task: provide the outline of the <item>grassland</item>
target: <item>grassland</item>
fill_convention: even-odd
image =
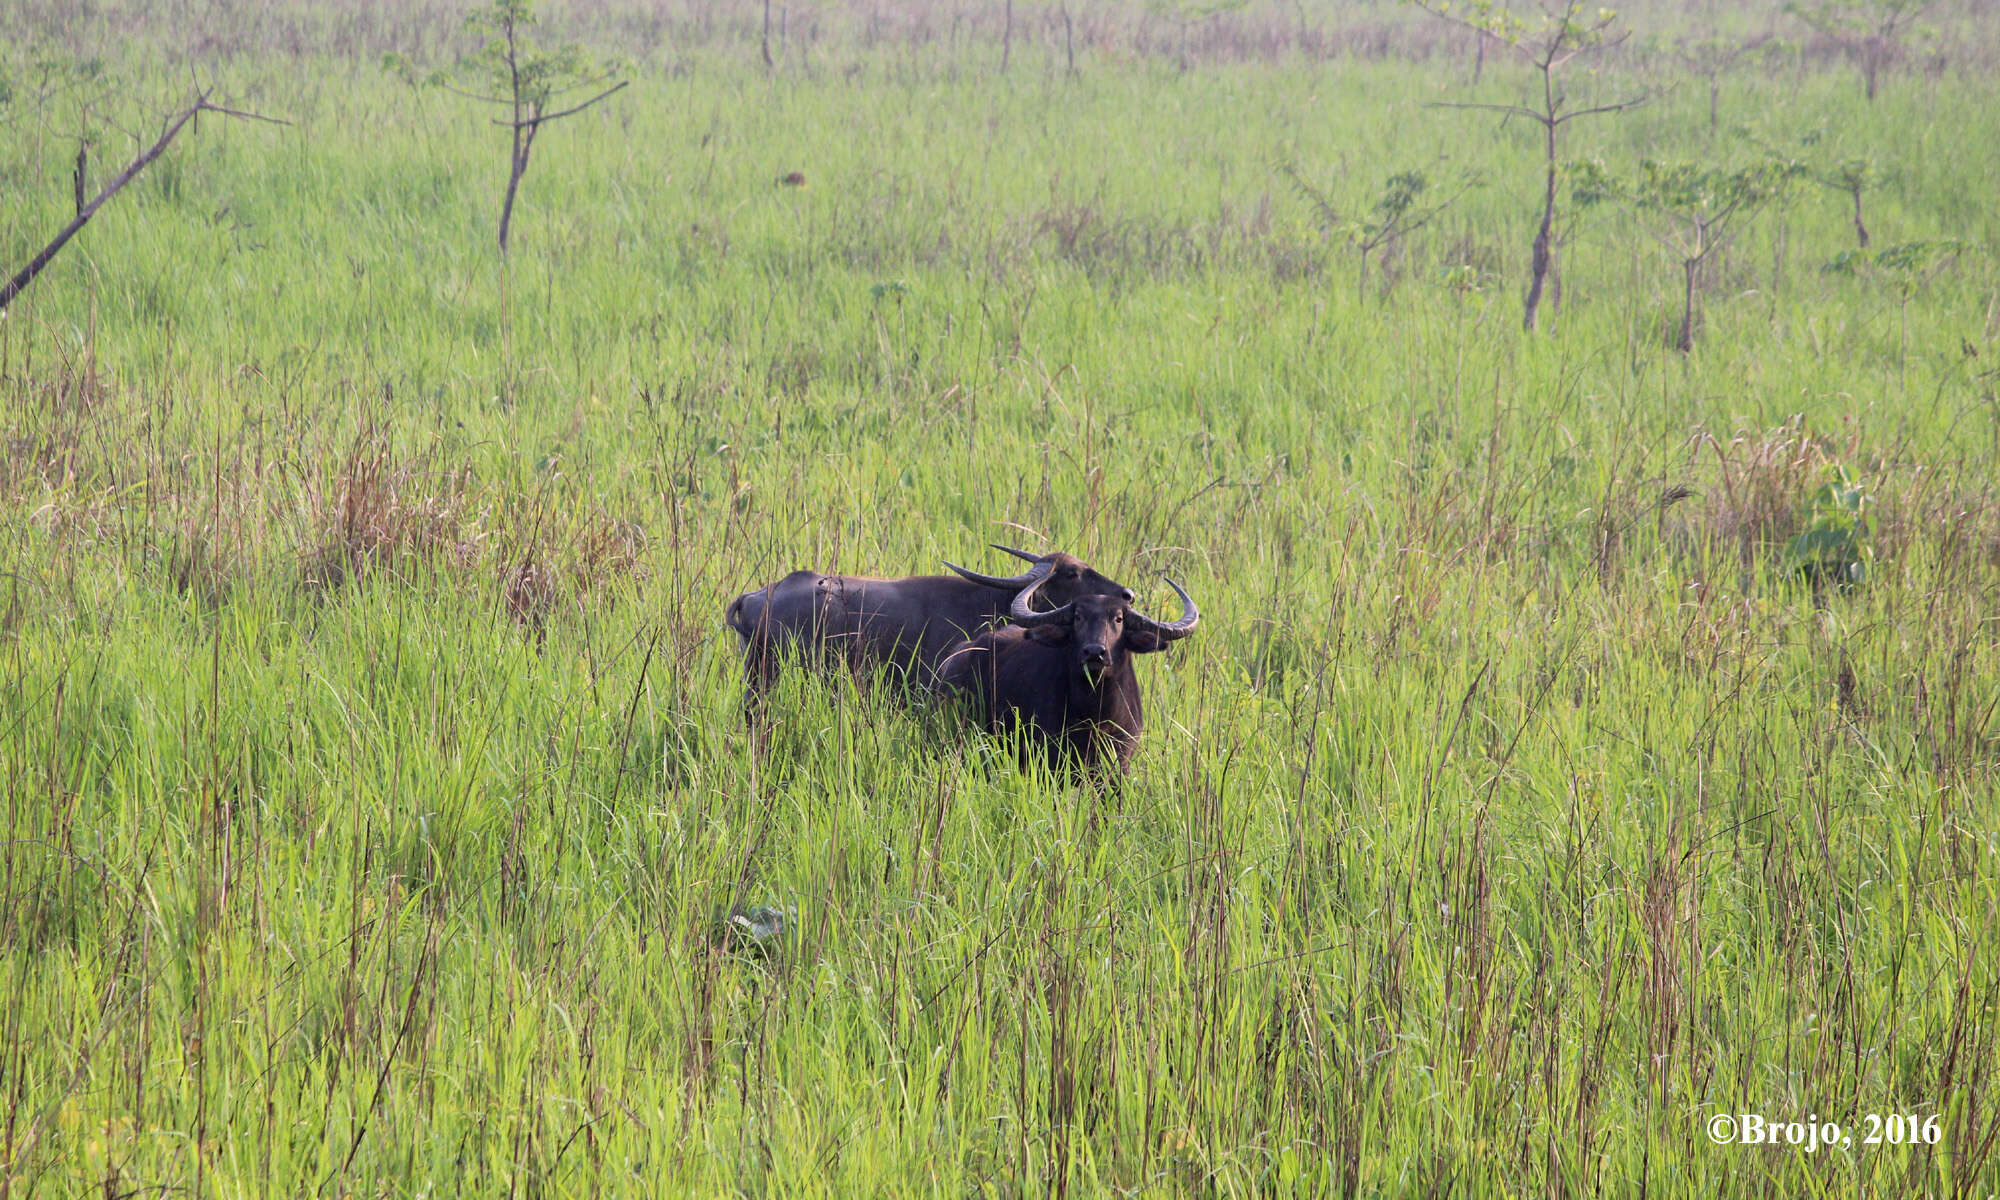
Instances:
[[[1987,1196],[2000,1187],[2000,794],[2000,284],[1992,48],[1962,39],[1864,104],[1852,69],[1804,52],[1724,78],[1721,128],[1648,40],[1694,29],[1696,15],[1658,5],[1579,95],[1656,94],[1645,109],[1574,126],[1570,149],[1605,160],[1877,157],[1886,175],[1867,200],[1877,244],[1956,237],[1970,248],[1911,281],[1820,269],[1854,241],[1841,196],[1811,187],[1763,217],[1705,273],[1697,349],[1675,353],[1679,270],[1628,212],[1593,210],[1571,226],[1553,329],[1518,328],[1538,169],[1528,132],[1431,101],[1512,100],[1525,80],[1498,62],[1473,87],[1464,45],[1387,7],[1315,14],[1311,47],[1225,35],[1291,25],[1290,7],[1118,39],[1143,17],[1090,15],[1074,76],[1042,9],[1001,76],[989,5],[947,40],[920,11],[873,45],[857,8],[762,68],[753,20],[657,25],[595,7],[556,27],[632,55],[629,91],[546,135],[504,265],[491,247],[506,151],[482,106],[381,70],[383,49],[443,63],[461,47],[449,9],[198,9],[187,17],[31,3],[0,21],[15,100],[0,116],[0,262],[11,270],[67,219],[82,95],[102,179],[199,72],[284,127],[203,118],[0,319],[0,1196],[929,1195]],[[1128,786],[1103,797],[1014,769],[1007,753],[860,680],[785,682],[761,739],[743,728],[727,599],[796,567],[919,573],[995,540],[1070,548],[1166,605],[1166,571],[1203,602],[1202,632],[1141,666],[1152,721]],[[1363,272],[1287,168],[1345,211],[1364,211],[1400,169],[1480,184]],[[1737,1111],[1860,1126],[1869,1112],[1938,1117],[1940,1144],[1803,1150],[1712,1145],[1704,1122]],[[1866,489],[1862,584],[1811,587],[1786,549],[1838,468]],[[109,83],[36,96],[34,58],[102,54]],[[724,945],[717,917],[761,905],[790,914],[770,944]],[[1397,31],[1379,55],[1343,19]]]

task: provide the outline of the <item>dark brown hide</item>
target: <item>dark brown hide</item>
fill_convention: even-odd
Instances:
[[[1191,599],[1175,585],[1183,601],[1183,618],[1170,624],[1154,621],[1121,600],[1102,596],[1082,596],[1053,612],[1035,613],[1036,623],[985,632],[955,647],[940,671],[940,689],[973,696],[984,726],[993,734],[1019,736],[1024,758],[1040,757],[1052,770],[1079,769],[1098,776],[1124,772],[1144,730],[1143,698],[1131,655],[1156,652],[1193,631],[1199,614]]]
[[[752,696],[774,679],[780,662],[789,653],[814,666],[893,664],[916,672],[913,682],[925,687],[934,683],[939,663],[953,645],[1000,622],[1023,590],[1034,589],[1051,604],[1061,605],[1082,596],[1103,594],[1128,599],[1133,593],[1072,555],[1057,553],[1038,557],[1014,551],[1036,565],[1025,575],[1007,578],[966,574],[881,578],[798,571],[769,586],[737,597],[727,610],[726,621],[741,639]]]

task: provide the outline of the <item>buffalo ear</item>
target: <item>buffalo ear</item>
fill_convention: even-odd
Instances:
[[[1066,644],[1070,640],[1071,628],[1066,622],[1047,625],[1041,625],[1028,628],[1025,632],[1026,637],[1040,644],[1050,646],[1058,646]]]
[[[1157,652],[1166,650],[1171,643],[1151,630],[1130,630],[1125,634],[1124,645],[1128,653],[1140,654]]]

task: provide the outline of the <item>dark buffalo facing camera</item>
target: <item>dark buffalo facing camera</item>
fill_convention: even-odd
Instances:
[[[1079,769],[1098,775],[1124,770],[1136,749],[1144,721],[1141,691],[1131,656],[1159,651],[1193,632],[1200,617],[1196,605],[1178,583],[1168,580],[1182,601],[1182,616],[1172,623],[1158,621],[1135,609],[1126,597],[1082,595],[1050,611],[1035,611],[1032,603],[1044,581],[1037,581],[1020,592],[1009,612],[1016,626],[980,634],[954,648],[940,672],[940,688],[973,696],[989,732],[1022,737],[1024,757],[1040,756],[1053,769]]]
[[[1036,555],[1012,547],[995,546],[1034,565],[1017,576],[990,576],[948,563],[955,575],[882,578],[798,571],[773,584],[737,597],[728,608],[725,619],[741,640],[752,699],[774,679],[780,663],[788,654],[815,666],[894,664],[914,672],[913,682],[928,687],[936,682],[938,666],[952,647],[994,625],[1023,604],[1063,605],[1083,596],[1108,596],[1128,601],[1134,593],[1068,553]]]

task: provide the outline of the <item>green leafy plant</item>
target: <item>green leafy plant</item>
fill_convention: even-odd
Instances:
[[[1312,185],[1294,168],[1287,167],[1282,170],[1313,209],[1322,233],[1340,236],[1359,256],[1359,284],[1366,286],[1370,262],[1378,252],[1393,247],[1404,238],[1434,221],[1479,182],[1474,176],[1464,176],[1447,190],[1434,188],[1430,177],[1423,169],[1407,169],[1394,173],[1385,180],[1382,191],[1362,217],[1346,218],[1322,190]]]
[[[1849,587],[1864,582],[1874,554],[1872,543],[1875,521],[1871,511],[1872,500],[1865,485],[1855,477],[1845,465],[1835,464],[1828,469],[1828,478],[1806,503],[1806,528],[1787,542],[1783,555],[1794,571],[1817,585],[1830,582]]]
[[[1693,349],[1697,280],[1702,266],[1764,208],[1786,197],[1805,168],[1789,160],[1771,160],[1733,169],[1711,168],[1692,163],[1646,161],[1633,176],[1620,178],[1596,163],[1573,172],[1572,196],[1580,206],[1617,201],[1652,220],[1652,233],[1678,258],[1683,274],[1683,303],[1675,347],[1685,354]]]
[[[1899,243],[1877,252],[1874,257],[1875,264],[1894,279],[1899,292],[1907,297],[1912,294],[1937,271],[1971,249],[1970,244],[1960,239],[1929,239]]]
[[[1857,249],[1842,252],[1823,267],[1825,273],[1882,279],[1893,287],[1899,304],[1899,380],[1905,387],[1908,355],[1908,310],[1911,302],[1926,282],[1961,256],[1973,250],[1971,244],[1962,240],[1945,238],[1906,241],[1873,252]]]

